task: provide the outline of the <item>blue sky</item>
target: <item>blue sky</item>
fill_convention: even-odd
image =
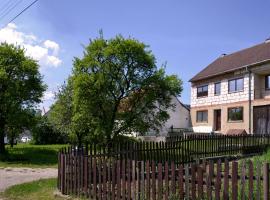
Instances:
[[[184,90],[180,99],[185,103],[190,103],[190,85],[188,81],[194,75],[223,53],[230,53],[262,42],[270,36],[270,28],[269,24],[270,14],[269,10],[270,1],[235,0],[219,1],[210,0],[184,1],[170,0],[166,1],[142,0],[133,1],[129,0],[117,0],[113,1],[97,0],[78,0],[74,1],[62,0],[40,0],[14,22],[15,26],[9,27],[16,36],[13,40],[17,40],[16,32],[36,37],[36,40],[26,41],[31,44],[32,53],[36,53],[35,49],[46,50],[46,54],[36,55],[40,59],[41,71],[44,76],[44,80],[49,87],[43,105],[47,109],[53,101],[51,93],[57,90],[57,86],[63,83],[71,72],[73,57],[82,55],[84,45],[88,43],[90,38],[96,38],[100,29],[103,29],[104,37],[111,38],[117,34],[121,34],[126,37],[131,36],[149,45],[156,57],[158,65],[167,62],[167,74],[176,74],[184,81]],[[8,21],[27,5],[33,1],[31,0],[1,0],[0,9],[9,1],[19,2],[18,6],[4,18],[0,18],[0,27],[4,27]],[[10,34],[3,34],[2,37],[9,37]],[[36,47],[40,45],[43,49]]]

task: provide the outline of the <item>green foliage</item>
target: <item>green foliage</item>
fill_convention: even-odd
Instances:
[[[14,111],[13,115],[10,115],[11,118],[7,120],[6,131],[7,136],[9,141],[12,147],[15,140],[21,133],[27,129],[29,130],[34,127],[35,123],[35,117],[37,113],[37,111],[32,109],[25,109],[23,110],[18,110]],[[16,118],[14,117],[15,115],[16,117]]]
[[[14,127],[18,128],[18,125],[22,126],[22,120],[17,120],[17,118],[23,118],[20,116],[26,116],[25,113],[28,110],[35,108],[36,104],[41,101],[42,94],[46,87],[42,82],[42,77],[38,70],[38,66],[37,62],[30,58],[25,55],[24,49],[17,47],[13,45],[9,45],[5,43],[1,43],[0,46],[0,152],[5,152],[4,141],[4,135],[8,128]]]
[[[75,58],[74,62],[73,73],[71,77],[73,92],[72,102],[73,112],[71,119],[72,132],[80,137],[97,138],[101,141],[108,142],[122,134],[128,134],[135,132],[143,134],[151,129],[158,131],[160,126],[169,118],[167,110],[176,106],[171,103],[171,97],[180,95],[182,88],[182,81],[175,75],[169,76],[165,74],[164,66],[159,69],[156,65],[156,59],[146,45],[134,39],[130,38],[126,39],[121,36],[116,36],[114,39],[106,40],[102,37],[92,40],[89,45],[85,47],[83,58]]]
[[[67,145],[43,145],[23,144],[17,144],[12,148],[8,145],[5,153],[0,155],[0,167],[23,167],[40,168],[53,167],[57,167],[58,163],[58,157],[57,157],[59,149],[60,149],[66,146]]]
[[[47,113],[48,119],[48,120],[55,128],[58,131],[62,134],[66,135],[71,134],[71,128],[72,108],[72,97],[73,93],[71,80],[70,79],[66,85],[66,83],[62,85],[59,89],[58,93],[56,95],[56,101],[51,107],[49,113]]]
[[[66,133],[62,132],[62,133],[57,130],[48,120],[47,116],[37,116],[36,119],[37,120],[36,125],[31,129],[35,145],[36,144],[63,144],[68,142],[68,136]]]

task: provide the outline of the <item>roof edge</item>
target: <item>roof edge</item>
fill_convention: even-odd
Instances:
[[[220,75],[231,72],[236,71],[243,68],[257,66],[255,65],[263,64],[269,62],[270,62],[270,59],[268,59],[258,62],[246,65],[236,68],[232,70],[228,70],[221,73],[217,73],[212,75],[206,76],[202,78],[200,78],[193,80],[195,76],[188,81],[192,83],[194,82],[207,79],[210,78]]]

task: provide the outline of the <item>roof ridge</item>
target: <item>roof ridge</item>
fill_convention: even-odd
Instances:
[[[192,82],[212,77],[226,72],[233,71],[252,64],[255,63],[259,63],[263,61],[270,60],[270,42],[268,43],[264,42],[236,51],[231,53],[226,55],[227,56],[219,57],[217,58],[198,73],[188,81]],[[238,57],[236,56],[239,55]]]

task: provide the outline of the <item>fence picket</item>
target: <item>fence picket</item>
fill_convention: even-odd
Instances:
[[[155,170],[156,172],[155,167],[156,166],[154,161],[152,161],[152,169],[151,167],[152,172],[151,179],[152,177],[152,182],[151,186],[152,192],[152,199],[155,200],[156,200],[156,176],[155,172],[156,174]]]
[[[269,198],[269,165],[268,163],[264,163],[263,176],[263,184],[264,196],[264,200],[268,200]]]
[[[165,186],[163,187],[165,191],[165,200],[168,200],[169,194],[169,168],[167,160],[165,163]]]
[[[202,166],[198,166],[197,170],[198,178],[198,182],[197,180],[198,184],[198,199],[203,199],[203,168]]]
[[[150,164],[148,159],[146,162],[146,199],[150,199]]]
[[[253,193],[254,187],[253,182],[254,174],[254,170],[252,161],[249,161],[249,198],[247,199],[251,199],[249,200],[253,199]]]
[[[121,161],[119,160],[117,160],[117,167],[116,171],[117,171],[116,175],[117,179],[117,198],[116,198],[117,200],[121,198]]]
[[[171,190],[171,192],[174,196],[176,193],[176,187],[175,172],[175,165],[174,160],[171,164],[171,188],[170,186]]]
[[[233,200],[237,200],[238,196],[238,163],[234,161],[232,163],[232,198]]]
[[[162,163],[158,163],[158,189],[159,187],[158,194],[158,199],[162,199],[163,197],[162,198],[163,194],[162,195],[163,188],[163,183],[162,170],[163,172],[162,167]]]
[[[116,183],[115,178],[116,178],[115,174],[116,170],[115,165],[116,167],[115,162],[115,161],[116,160],[112,159],[111,167],[112,171],[111,169],[112,180],[111,182],[112,184],[111,189],[112,187],[111,192],[111,199],[114,200],[115,198],[115,189]]]
[[[226,158],[224,165],[224,183],[223,198],[224,200],[228,200],[229,198],[229,176],[228,178],[229,174],[229,163],[227,159]]]
[[[183,166],[182,163],[179,167],[178,172],[179,176],[178,174],[178,183],[179,193],[179,197],[180,199],[184,199],[184,195],[183,184],[184,173],[183,172],[184,168],[183,170]]]
[[[246,175],[246,164],[245,159],[242,163],[241,179],[241,199],[244,200],[246,199],[246,193],[245,195],[246,189],[245,191],[246,181],[245,177]]]
[[[256,176],[257,188],[256,198],[258,199],[262,198],[260,197],[261,195],[261,190],[260,192],[261,188],[261,164],[259,161],[257,164],[257,172]]]
[[[212,199],[212,182],[214,170],[213,161],[210,161],[208,166],[208,170],[207,183],[207,195],[208,199]]]
[[[97,170],[96,172],[97,166],[96,167],[97,162],[96,164],[96,158],[93,158],[93,199],[97,199]]]
[[[189,166],[187,163],[185,166],[185,180],[184,178],[185,182],[185,196],[188,200],[190,195],[189,186]]]
[[[191,197],[192,199],[196,199],[196,174],[195,170],[197,169],[195,169],[196,167],[194,163],[191,165]]]
[[[215,191],[215,199],[218,200],[220,199],[220,195],[221,183],[221,160],[218,160],[217,163],[216,172],[216,176]]]

